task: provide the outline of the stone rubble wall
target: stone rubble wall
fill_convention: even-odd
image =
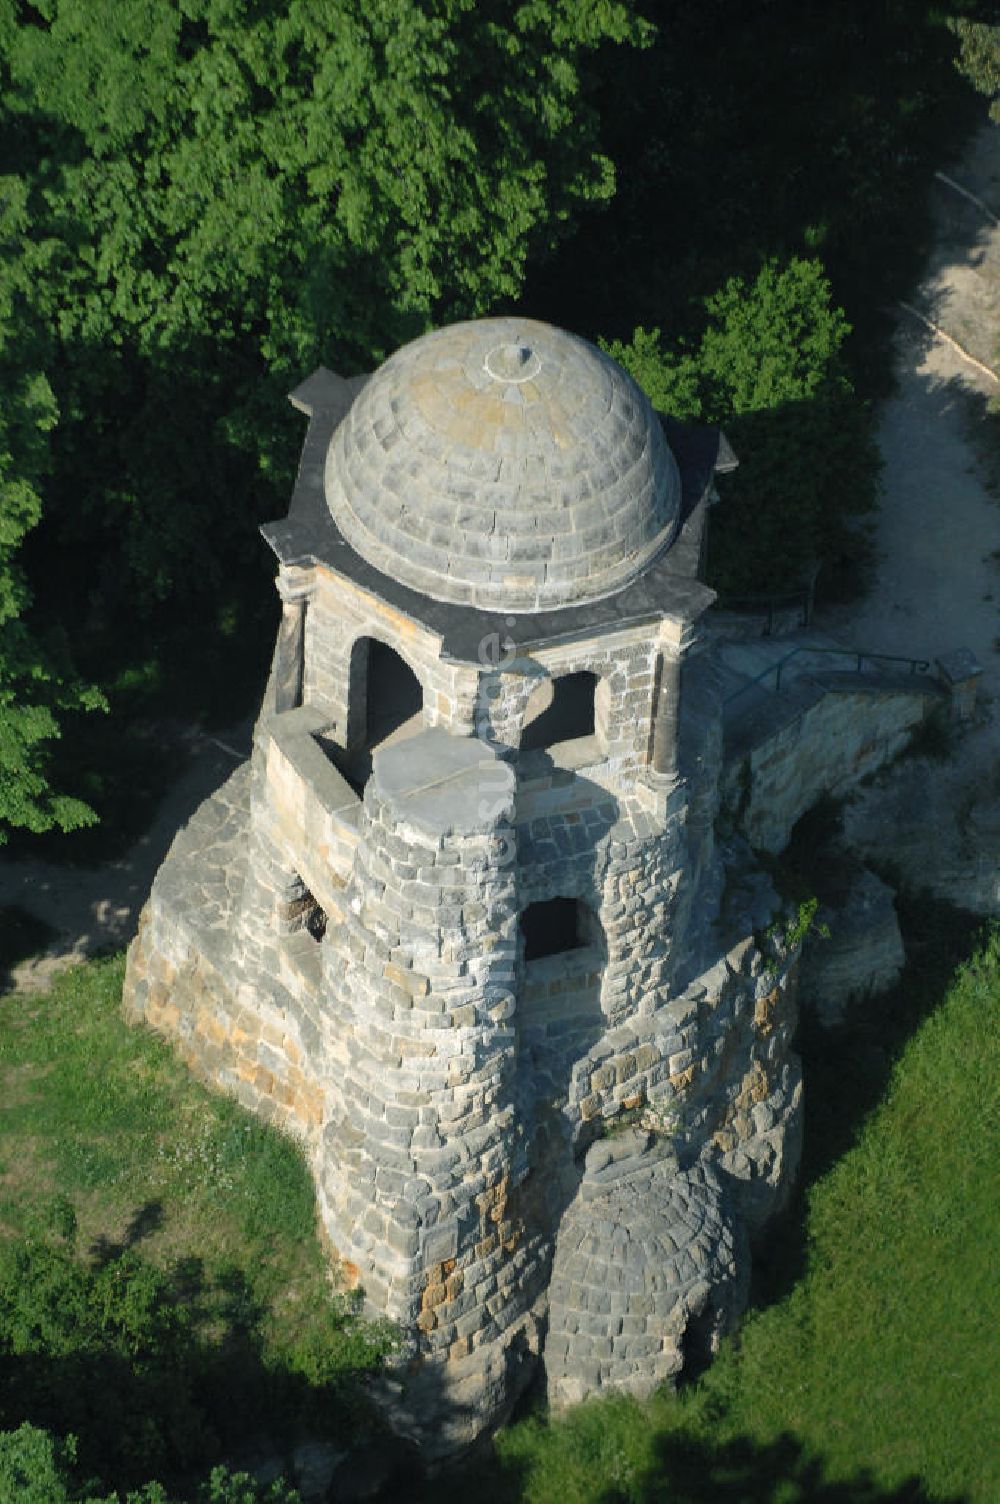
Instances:
[[[174,841],[140,917],[138,933],[129,950],[123,998],[126,1017],[143,1022],[172,1041],[194,1075],[229,1092],[251,1110],[302,1139],[315,1142],[325,1114],[325,1098],[308,1048],[278,989],[247,992],[240,987],[241,959],[232,921],[242,892],[249,803],[249,768],[244,766],[196,812]]]
[[[801,1117],[801,1069],[791,1046],[796,1023],[796,959],[788,954],[764,954],[751,939],[734,946],[723,962],[651,1014],[635,1016],[603,1033],[573,1068],[564,1117],[578,1132],[584,1123],[594,1130],[627,1114],[668,1135],[687,1162],[700,1157],[714,1158],[735,1179],[737,1199],[751,1226],[757,1228],[775,1207],[798,1160]]]
[[[722,1335],[731,1330],[746,1301],[747,1261],[740,1228],[717,1176],[701,1164],[681,1171],[674,1156],[634,1130],[601,1142],[589,1150],[581,1186],[560,1224],[549,1294],[549,1320],[544,1349],[547,1395],[551,1406],[560,1407],[607,1388],[644,1398],[682,1371],[690,1331],[698,1333],[705,1357],[714,1352]]]
[[[598,675],[595,712],[598,748],[595,764],[609,780],[630,780],[648,764],[652,724],[655,663],[658,649],[647,626],[533,652],[530,658],[514,659],[481,676],[475,714],[475,734],[496,748],[503,755],[511,757],[520,744],[528,702],[546,676],[556,679],[584,670]]]
[[[416,1433],[432,1413],[468,1439],[505,1411],[537,1352],[559,1231],[575,1218],[587,1146],[624,1123],[644,1122],[657,1151],[676,1156],[725,1256],[713,1275],[680,1276],[680,1294],[655,1300],[658,1337],[629,1305],[619,1331],[604,1325],[603,1294],[563,1300],[564,1351],[553,1345],[554,1395],[570,1396],[577,1359],[599,1384],[638,1392],[651,1374],[672,1374],[689,1324],[734,1308],[745,1264],[739,1242],[781,1203],[798,1155],[802,1087],[793,1050],[795,961],[778,929],[759,945],[751,936],[772,920],[778,901],[765,881],[722,924],[713,831],[721,740],[711,667],[698,664],[682,683],[681,781],[650,778],[627,795],[560,769],[520,785],[500,749],[434,729],[380,751],[360,805],[315,742],[329,709],[312,705],[262,719],[252,760],[181,831],[160,873],[129,960],[125,1006],[175,1041],[194,1071],[305,1140],[314,1169],[323,1229],[373,1308],[399,1321],[408,1341]],[[578,897],[598,920],[589,946],[525,964],[518,917],[529,902]],[[631,1211],[626,1177],[600,1194],[612,1255]],[[673,1170],[656,1195],[666,1205],[680,1185]],[[328,920],[321,942],[313,922],[318,901]],[[715,1175],[726,1207],[703,1190]]]
[[[667,972],[672,943],[669,921],[678,863],[679,831],[658,832],[655,820],[634,799],[620,804],[602,799],[598,805],[574,809],[554,796],[548,803],[533,798],[531,819],[517,823],[521,906],[557,896],[578,898],[592,909],[601,926],[605,958],[600,999],[605,1019],[610,1023],[634,1009],[651,1009]]]

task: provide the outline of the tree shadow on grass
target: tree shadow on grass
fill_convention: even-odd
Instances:
[[[81,1471],[123,1491],[155,1478],[182,1497],[214,1465],[263,1442],[275,1458],[288,1463],[301,1439],[319,1436],[345,1446],[380,1428],[363,1393],[363,1378],[378,1366],[380,1343],[349,1310],[332,1307],[319,1364],[298,1363],[295,1349],[277,1353],[265,1340],[272,1315],[243,1269],[232,1263],[212,1265],[188,1256],[166,1271],[152,1264],[136,1247],[162,1217],[152,1203],[140,1209],[123,1240],[97,1239],[98,1259],[88,1264],[75,1253],[72,1239],[36,1236],[2,1249],[0,1263],[0,1428],[10,1430],[27,1421],[57,1435],[76,1434]]]
[[[143,1204],[131,1217],[120,1239],[112,1239],[104,1234],[98,1235],[93,1241],[89,1250],[90,1257],[98,1267],[104,1267],[120,1258],[126,1251],[135,1247],[141,1242],[162,1228],[164,1221],[163,1203],[155,1199]]]
[[[893,1488],[882,1487],[865,1468],[841,1479],[828,1478],[824,1460],[804,1447],[794,1436],[785,1434],[764,1445],[742,1436],[716,1446],[677,1435],[657,1436],[653,1442],[654,1461],[636,1475],[625,1455],[617,1468],[627,1477],[587,1496],[599,1504],[928,1504],[929,1497],[918,1478],[910,1478]],[[531,1456],[499,1459],[492,1454],[410,1493],[393,1494],[394,1504],[420,1504],[433,1498],[442,1501],[476,1498],[477,1504],[520,1504],[532,1483]],[[947,1498],[935,1495],[935,1504],[965,1504],[965,1495],[952,1495]],[[545,1476],[550,1480],[553,1475],[551,1460]],[[578,1496],[567,1491],[567,1504]]]
[[[786,1434],[763,1446],[742,1437],[713,1448],[688,1439],[660,1438],[656,1442],[657,1461],[647,1477],[626,1490],[613,1487],[599,1495],[599,1504],[922,1504],[929,1499],[920,1481],[912,1477],[896,1488],[884,1489],[864,1469],[838,1481],[827,1477],[823,1459],[807,1451],[794,1436]],[[936,1495],[937,1504],[962,1504],[962,1496],[955,1495],[946,1500]]]

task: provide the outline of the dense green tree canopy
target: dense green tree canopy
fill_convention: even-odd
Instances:
[[[668,331],[664,408],[729,422],[744,464],[731,490],[766,482],[771,501],[728,506],[715,519],[715,578],[731,587],[760,562],[738,531],[752,513],[793,516],[766,559],[777,580],[795,575],[818,545],[810,520],[845,462],[843,490],[871,496],[871,417],[842,384],[843,370],[877,372],[880,311],[920,263],[919,205],[927,179],[965,128],[955,35],[927,0],[853,1],[806,15],[793,0],[658,7],[617,0],[0,0],[0,339],[7,395],[2,444],[7,625],[0,624],[0,830],[82,820],[82,805],[53,805],[48,787],[72,789],[105,810],[122,728],[140,713],[240,715],[272,632],[267,558],[254,524],[283,510],[301,434],[284,394],[320,361],[346,373],[370,368],[400,343],[435,323],[516,308],[582,332],[642,344],[635,327]],[[77,675],[106,689],[113,716],[73,719],[86,700],[66,658],[70,640]],[[835,291],[823,314],[793,266],[818,258]],[[800,365],[816,386],[781,396],[786,349],[803,337]],[[771,263],[752,312],[729,305]],[[844,344],[838,303],[859,334]],[[955,0],[964,21],[985,7]],[[837,551],[828,528],[820,552]]]
[[[27,633],[28,575],[44,584],[47,607],[72,628],[92,672],[110,685],[145,631],[149,643],[191,627],[190,638],[238,630],[239,598],[266,591],[266,569],[253,524],[278,510],[297,442],[283,396],[320,359],[344,371],[368,366],[434,321],[476,315],[519,293],[527,259],[553,245],[583,206],[608,200],[615,180],[589,100],[588,59],[604,45],[640,44],[648,29],[622,0],[527,0],[515,5],[457,0],[288,0],[284,5],[228,0],[0,0],[0,140],[4,157],[0,332],[11,396],[0,445],[4,492],[0,530],[0,825],[80,824],[85,806],[49,797],[41,747],[58,729],[52,711],[88,702]],[[13,551],[36,524],[19,568]]]
[[[959,42],[958,66],[974,87],[990,101],[990,118],[1000,124],[1000,20],[978,20],[968,16],[953,18],[951,24]]]
[[[9,114],[45,137],[41,153],[24,164],[33,177],[35,223],[76,242],[62,248],[53,295],[62,312],[61,332],[101,338],[131,330],[145,347],[205,335],[228,340],[251,332],[264,358],[302,368],[323,354],[370,361],[430,319],[479,314],[499,298],[518,294],[527,256],[554,241],[580,205],[612,194],[613,165],[598,149],[595,117],[582,89],[584,56],[604,41],[638,41],[645,28],[619,0],[534,0],[514,6],[459,0],[366,0],[260,6],[237,0],[47,0],[30,23],[15,20],[14,0],[5,0]]]
[[[37,832],[57,826],[66,831],[90,822],[94,815],[85,803],[51,788],[45,773],[45,747],[59,733],[58,710],[96,707],[102,703],[100,694],[78,684],[59,632],[38,632],[28,623],[32,594],[17,555],[25,535],[38,524],[43,510],[40,489],[50,467],[48,436],[57,422],[58,410],[51,386],[42,368],[48,349],[27,311],[31,290],[29,265],[15,261],[0,278],[0,376],[5,399],[0,409],[0,843],[11,824]],[[16,180],[0,179],[0,248],[25,225],[25,191]]]
[[[637,329],[630,343],[612,342],[606,347],[638,380],[660,411],[724,426],[740,458],[739,470],[720,484],[724,506],[713,520],[709,557],[711,582],[728,595],[768,593],[808,579],[816,568],[858,550],[858,535],[851,522],[871,510],[876,497],[879,461],[865,406],[855,397],[841,351],[850,326],[832,302],[830,286],[817,260],[792,259],[784,269],[768,262],[751,284],[734,277],[704,302],[701,338],[669,347],[658,330]]]

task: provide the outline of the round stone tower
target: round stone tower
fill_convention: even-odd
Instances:
[[[315,1172],[322,1223],[347,1275],[403,1333],[406,1380],[392,1416],[441,1455],[503,1416],[539,1359],[546,1364],[554,1403],[607,1387],[639,1392],[670,1376],[736,1319],[746,1285],[746,1245],[783,1196],[796,1161],[800,1095],[789,954],[774,926],[764,954],[754,940],[779,908],[767,880],[716,847],[722,713],[701,618],[714,597],[698,578],[715,470],[733,462],[722,435],[662,417],[618,364],[585,341],[531,320],[504,318],[452,326],[415,340],[370,377],[346,380],[319,369],[291,397],[310,420],[288,518],[263,530],[278,559],[283,618],[252,757],[181,833],[159,875],[128,962],[127,1008],[176,1040],[193,1068],[303,1138]],[[638,1131],[640,1149],[614,1150],[621,1130]],[[627,1236],[639,1200],[644,1234]]]

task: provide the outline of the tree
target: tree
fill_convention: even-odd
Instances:
[[[724,425],[741,462],[736,473],[719,481],[723,504],[713,520],[709,554],[711,583],[727,595],[776,591],[796,586],[819,564],[833,565],[865,551],[852,520],[863,517],[874,506],[880,464],[866,406],[855,397],[840,351],[850,329],[841,311],[832,305],[829,284],[816,260],[793,259],[783,268],[767,262],[750,285],[736,277],[704,302],[705,324],[698,340],[671,350],[657,330],[636,329],[630,343],[610,342],[605,348],[625,365],[659,409],[679,418]]]
[[[76,1439],[71,1435],[61,1440],[42,1429],[26,1423],[12,1431],[0,1432],[0,1504],[119,1504],[119,1494],[115,1492],[97,1497],[93,1492],[95,1484],[76,1484]],[[301,1504],[299,1493],[279,1480],[268,1486],[258,1485],[247,1473],[233,1473],[223,1466],[214,1469],[198,1490],[195,1504]],[[172,1504],[167,1493],[157,1482],[150,1482],[138,1490],[128,1492],[125,1504]]]
[[[38,832],[57,827],[67,831],[93,822],[94,813],[83,801],[55,790],[48,781],[48,745],[61,734],[56,712],[104,705],[100,693],[81,684],[72,671],[65,642],[57,633],[37,633],[30,624],[32,595],[17,556],[24,538],[40,519],[43,500],[39,489],[49,465],[48,436],[58,418],[56,402],[44,372],[34,367],[40,349],[23,350],[30,324],[18,315],[28,288],[11,275],[0,281],[0,375],[7,400],[0,412],[0,844],[11,826]],[[25,204],[18,184],[0,178],[0,251],[24,218]]]
[[[77,1500],[82,1504],[116,1504],[116,1495],[106,1496],[102,1501],[88,1493],[85,1499],[73,1486],[71,1478],[76,1456],[75,1441],[72,1437],[59,1441],[43,1430],[26,1423],[12,1431],[0,1432],[0,1504],[70,1504]]]
[[[993,21],[978,21],[970,17],[949,18],[949,25],[959,41],[959,56],[956,62],[960,72],[965,76],[975,89],[989,100],[990,119],[1000,124],[1000,23]]]
[[[438,321],[481,314],[518,296],[527,259],[548,249],[587,207],[611,198],[614,169],[599,147],[589,68],[600,48],[640,44],[649,30],[625,0],[365,0],[288,0],[274,5],[233,0],[0,0],[0,139],[7,168],[0,288],[6,388],[16,399],[3,439],[0,545],[0,819],[36,830],[85,821],[85,806],[48,792],[43,749],[57,733],[60,709],[99,703],[74,677],[54,631],[45,644],[29,629],[29,611],[72,634],[78,670],[110,689],[139,662],[155,666],[170,643],[177,676],[198,686],[214,645],[228,632],[227,669],[203,686],[201,709],[265,635],[269,563],[254,526],[284,506],[300,435],[284,395],[319,361],[345,371],[369,369],[398,344]]]
[[[520,290],[527,258],[553,244],[585,205],[608,201],[615,181],[611,163],[597,148],[597,119],[588,104],[584,62],[601,43],[640,42],[648,29],[621,0],[525,0],[515,7],[462,0],[344,0],[318,7],[307,0],[260,8],[243,0],[52,0],[21,21],[7,0],[7,126],[32,210],[25,258],[52,247],[35,305],[58,339],[60,372],[52,381],[67,421],[58,457],[60,474],[73,473],[72,499],[62,491],[60,539],[87,546],[84,529],[121,537],[131,582],[162,599],[229,567],[205,514],[204,480],[216,481],[212,521],[237,524],[228,496],[247,494],[223,454],[234,447],[258,473],[252,501],[261,506],[260,467],[274,471],[275,412],[286,388],[322,359],[340,369],[366,368],[433,322],[480,315]]]

